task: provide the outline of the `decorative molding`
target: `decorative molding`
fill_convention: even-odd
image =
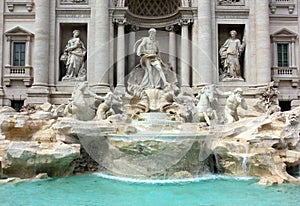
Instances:
[[[26,7],[28,12],[31,12],[33,8],[34,2],[33,4],[32,0],[21,0],[15,1],[11,0],[7,0],[7,2],[6,2],[9,12],[13,12],[14,11],[14,7],[17,6],[22,6]]]
[[[140,28],[139,27],[135,25],[131,25],[130,28],[130,32],[135,32],[140,30]]]
[[[57,17],[68,18],[90,18],[91,14],[91,10],[89,9],[56,9],[56,15]]]
[[[25,41],[31,41],[31,40],[34,35],[35,34],[33,34],[18,26],[6,32],[5,33],[6,38],[7,36],[7,41],[12,41],[21,39]]]
[[[245,0],[217,0],[217,5],[220,6],[245,6]]]
[[[183,18],[181,19],[180,20],[180,24],[183,25],[188,25],[192,23],[193,23],[193,19],[189,18]]]
[[[60,0],[59,3],[61,5],[88,5],[89,1],[88,3],[88,0]]]
[[[126,23],[126,18],[122,17],[115,17],[117,18],[113,18],[113,23],[115,23],[119,25],[125,25]]]
[[[171,26],[166,26],[165,29],[166,31],[170,32],[174,31],[175,28],[174,25],[169,25]]]
[[[122,25],[126,23],[127,23],[127,18],[124,16],[126,16],[126,12],[128,9],[128,7],[121,7],[123,8],[119,7],[121,8],[117,8],[113,11],[112,15],[112,19],[113,23],[119,24],[123,24]]]
[[[298,36],[297,34],[285,28],[282,29],[278,31],[273,34],[271,34],[271,38],[272,42],[284,41],[287,42],[295,42]]]
[[[270,6],[270,10],[273,15],[274,13],[275,15],[277,8],[287,8],[289,13],[289,14],[293,14],[295,9],[296,3],[295,5],[295,0],[271,0]]]

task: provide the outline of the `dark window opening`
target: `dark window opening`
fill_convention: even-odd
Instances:
[[[13,66],[25,66],[25,42],[14,42],[13,47]]]
[[[13,108],[18,112],[19,112],[24,104],[24,100],[11,100],[11,107]]]
[[[291,110],[291,101],[279,101],[279,106],[281,107],[281,111],[287,111]]]
[[[289,54],[288,50],[289,46],[288,44],[277,44],[278,60],[278,67],[288,67],[289,65]]]

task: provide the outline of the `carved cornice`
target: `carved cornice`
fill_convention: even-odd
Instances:
[[[169,25],[171,26],[166,26],[165,29],[166,31],[171,32],[175,30],[175,29],[174,25]]]
[[[117,8],[113,10],[112,15],[112,19],[113,23],[114,23],[118,24],[123,25],[127,22],[127,18],[124,16],[126,16],[126,12],[128,9],[127,7],[123,7],[121,8]]]
[[[198,8],[184,7],[179,7],[176,13],[170,15],[162,16],[148,17],[150,16],[139,16],[134,14],[129,11],[127,7],[122,7],[124,8],[113,8],[112,11],[113,9],[112,15],[114,24],[115,23],[122,23],[123,19],[127,20],[126,21],[125,23],[130,25],[134,25],[138,27],[149,28],[166,28],[166,27],[174,25],[189,24],[193,23],[197,9]]]
[[[126,23],[126,18],[113,18],[113,23],[115,23],[119,25],[125,25]]]

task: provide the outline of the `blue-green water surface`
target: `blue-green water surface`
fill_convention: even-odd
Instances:
[[[257,179],[241,178],[208,175],[189,181],[180,180],[176,181],[141,181],[131,182],[126,179],[121,179],[121,181],[111,177],[98,174],[92,174],[90,175],[76,176],[64,178],[55,178],[17,183],[11,183],[0,185],[0,196],[1,200],[0,205],[5,206],[11,205],[16,206],[22,205],[27,206],[46,206],[50,205],[61,206],[67,205],[102,206],[178,206],[226,205],[230,206],[235,205],[243,206],[278,205],[300,205],[300,186],[289,184],[278,185],[269,187],[265,186],[257,185]]]

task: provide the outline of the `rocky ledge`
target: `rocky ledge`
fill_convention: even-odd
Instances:
[[[91,136],[99,135],[105,138],[109,134],[122,134],[127,135],[126,128],[131,128],[132,133],[136,133],[134,125],[116,125],[103,121],[93,121],[85,122],[68,118],[56,118],[50,111],[41,110],[32,114],[27,112],[17,113],[10,108],[6,107],[0,109],[0,156],[1,168],[0,173],[1,177],[10,177],[33,178],[40,173],[45,173],[49,176],[66,176],[74,172],[95,171],[98,167],[82,150],[79,140],[86,135]],[[260,184],[269,185],[288,182],[299,183],[300,153],[299,123],[300,107],[288,112],[278,112],[268,116],[246,117],[229,125],[216,125],[203,130],[209,133],[209,140],[206,144],[211,159],[209,163],[211,172],[234,175],[254,176],[260,178]],[[190,173],[182,169],[183,161],[186,156],[178,159],[173,168],[180,168],[174,172],[173,176],[191,177]],[[130,151],[124,149],[123,143],[118,152],[131,154],[132,146]],[[201,126],[193,132],[197,133],[203,131]],[[190,128],[197,128],[194,124]],[[88,159],[89,163],[81,158]],[[94,127],[89,130],[90,125]]]

